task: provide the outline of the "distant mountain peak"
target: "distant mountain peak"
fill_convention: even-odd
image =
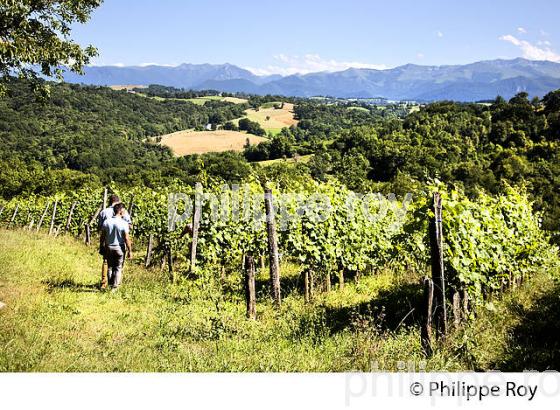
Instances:
[[[522,89],[533,95],[542,96],[551,90],[560,88],[560,64],[548,61],[538,61],[516,58],[511,60],[500,59],[481,61],[463,65],[428,66],[408,64],[389,69],[349,68],[343,71],[296,74],[283,77],[279,75],[257,76],[248,70],[230,63],[218,64],[194,64],[184,63],[175,67],[152,65],[139,67],[91,66],[86,67],[84,76],[68,73],[65,80],[70,82],[102,85],[143,84],[158,84],[189,89],[213,88],[220,91],[262,94],[276,94],[305,97],[321,95],[328,95],[346,98],[365,98],[382,97],[395,100],[428,100],[449,99],[463,101],[472,101],[495,98],[498,94],[508,99]]]

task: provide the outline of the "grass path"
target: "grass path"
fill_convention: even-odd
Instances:
[[[362,278],[359,284],[349,283],[344,289],[318,295],[313,306],[305,305],[299,292],[297,267],[285,265],[283,269],[283,292],[285,296],[282,310],[275,313],[268,299],[266,272],[260,272],[257,283],[259,320],[255,322],[245,320],[240,278],[233,274],[224,285],[209,272],[203,277],[172,285],[159,270],[145,270],[135,263],[127,263],[123,288],[114,294],[98,291],[100,260],[93,247],[89,248],[71,238],[49,238],[41,234],[0,230],[0,301],[7,305],[0,311],[0,371],[324,371],[371,370],[377,362],[380,369],[396,370],[398,361],[410,361],[417,364],[425,360],[420,349],[417,325],[419,318],[413,312],[403,324],[398,323],[421,299],[416,278],[399,276],[387,271]],[[481,312],[476,323],[453,335],[447,344],[425,363],[429,370],[459,370],[499,368],[515,369],[524,353],[542,358],[541,364],[557,360],[557,349],[522,340],[517,332],[527,326],[519,312],[531,313],[547,307],[547,317],[558,318],[557,289],[550,277],[542,275],[531,287],[513,293],[501,301],[496,301],[494,310]],[[547,330],[550,323],[540,323]]]

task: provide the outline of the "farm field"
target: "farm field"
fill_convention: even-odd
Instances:
[[[559,295],[558,287],[547,274],[538,275],[520,288],[494,301],[492,310],[482,310],[476,322],[451,335],[445,345],[428,359],[424,357],[420,346],[415,313],[402,319],[422,298],[416,287],[420,275],[399,275],[385,269],[374,276],[365,276],[357,283],[349,282],[342,290],[337,288],[329,293],[318,293],[312,304],[305,304],[298,288],[298,267],[290,263],[283,264],[282,275],[283,308],[275,313],[268,295],[268,271],[259,271],[257,278],[257,321],[246,320],[243,296],[239,296],[240,275],[232,273],[221,283],[209,278],[185,279],[171,285],[166,274],[158,268],[147,270],[139,266],[141,251],[135,261],[126,263],[123,287],[115,294],[97,291],[100,262],[95,246],[88,247],[70,237],[59,237],[54,240],[46,235],[1,229],[0,234],[0,299],[6,306],[0,310],[0,371],[344,371],[397,370],[398,361],[425,363],[426,370],[454,371],[458,370],[511,369],[521,370],[528,360],[536,368],[558,364],[553,344],[546,346],[546,333],[558,333],[558,316],[554,307]],[[365,307],[374,311],[383,307],[385,315],[377,319],[359,313]],[[535,336],[533,342],[518,337],[522,335]],[[470,345],[465,349],[464,338],[468,336]]]
[[[207,96],[206,96],[194,98],[188,99],[185,100],[188,101],[198,105],[204,105],[206,101],[214,100],[215,101],[230,102],[236,104],[240,104],[247,103],[247,100],[245,99],[233,97],[208,96]]]
[[[290,103],[284,103],[283,109],[276,109],[272,106],[276,103],[267,103],[260,107],[258,111],[252,109],[246,110],[246,116],[249,120],[257,122],[268,132],[274,134],[278,134],[282,128],[289,127],[293,125],[297,125],[298,121],[294,117],[293,109],[294,105]]]
[[[108,87],[112,89],[113,90],[119,91],[122,90],[132,90],[136,88],[140,89],[143,88],[147,88],[147,86],[143,85],[113,85]]]
[[[252,145],[266,140],[266,138],[240,132],[224,130],[210,131],[199,131],[185,130],[162,136],[161,144],[170,147],[176,156],[181,156],[195,154],[201,154],[209,152],[238,151],[242,151],[248,138]]]

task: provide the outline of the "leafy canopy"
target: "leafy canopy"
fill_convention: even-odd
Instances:
[[[0,94],[5,92],[5,83],[10,75],[16,75],[21,78],[36,79],[40,74],[50,77],[63,78],[63,70],[60,66],[65,66],[72,71],[81,73],[83,66],[89,62],[91,58],[97,55],[97,50],[92,46],[82,47],[70,38],[72,23],[85,23],[89,18],[93,10],[101,4],[103,0],[64,0],[60,1],[46,0],[3,0],[0,4]],[[44,93],[48,93],[48,87],[35,82],[33,86]]]

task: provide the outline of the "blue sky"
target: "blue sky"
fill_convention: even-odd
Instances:
[[[101,54],[93,63],[99,65],[137,65],[154,64],[177,65],[183,63],[230,63],[250,69],[259,74],[307,72],[327,70],[332,71],[353,67],[389,68],[408,63],[428,65],[461,64],[487,59],[522,57],[560,62],[560,1],[554,0],[456,0],[339,0],[279,0],[273,1],[219,0],[105,0],[86,25],[74,27],[73,37],[81,44],[94,44]]]

